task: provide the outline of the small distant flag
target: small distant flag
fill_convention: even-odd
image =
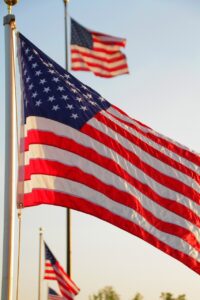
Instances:
[[[125,47],[126,41],[124,38],[120,38],[97,32],[91,31],[87,29],[78,23],[73,19],[71,19],[71,69],[75,71],[91,71],[97,76],[103,77],[107,77],[107,78],[129,73],[128,68],[126,57],[120,50],[121,47]]]
[[[60,295],[51,288],[48,288],[48,300],[64,300],[65,298]]]
[[[51,261],[51,254],[48,248],[45,243],[45,262],[44,275],[44,279],[49,280],[57,280],[57,278]]]
[[[72,299],[78,294],[80,290],[77,286],[66,273],[60,264],[50,250],[46,243],[45,244],[45,261],[49,261],[49,262],[51,265],[52,270],[51,275],[48,279],[50,279],[50,277],[52,277],[51,280],[57,280],[59,287],[61,293],[64,298],[61,299],[73,300]]]

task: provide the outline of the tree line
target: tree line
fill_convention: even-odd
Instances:
[[[89,295],[89,300],[120,300],[120,297],[118,293],[110,286],[106,286],[98,291],[97,293],[90,296]],[[162,292],[160,296],[160,299],[163,300],[187,300],[185,294],[181,294],[175,297],[172,293],[168,292]],[[132,298],[129,300],[144,300],[144,298],[141,293],[136,293],[136,295]]]

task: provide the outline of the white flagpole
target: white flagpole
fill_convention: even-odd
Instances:
[[[67,274],[71,277],[71,212],[69,208],[67,208],[66,217],[66,229],[67,233],[66,240],[66,257],[67,255],[66,263],[67,267],[66,265]],[[67,9],[69,1],[70,0],[63,0],[64,2],[64,14],[65,38],[65,65],[67,72],[69,68],[68,65],[68,35],[67,16]]]
[[[5,179],[4,190],[4,220],[3,253],[3,266],[2,279],[1,300],[13,300],[13,287],[14,265],[14,232],[16,200],[15,173],[15,123],[16,119],[15,108],[15,89],[14,66],[14,49],[13,32],[15,28],[15,16],[11,14],[11,7],[18,2],[16,1],[7,0],[5,1],[8,6],[8,15],[4,17],[5,35],[5,174],[4,181]]]

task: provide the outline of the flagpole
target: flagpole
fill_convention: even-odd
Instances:
[[[4,181],[5,179],[4,188],[4,216],[3,249],[3,264],[2,279],[1,300],[13,300],[13,288],[14,266],[14,235],[15,213],[16,200],[15,177],[15,123],[16,119],[15,110],[15,89],[14,66],[14,50],[13,31],[15,28],[15,16],[11,14],[11,7],[16,4],[18,0],[5,0],[5,2],[8,6],[8,15],[4,16],[5,36],[5,174]]]
[[[71,212],[69,208],[67,208],[67,213],[66,211],[67,216],[66,223],[67,234],[66,238],[67,256],[66,262],[67,266],[66,267],[67,273],[71,278]],[[65,35],[65,65],[67,72],[69,68],[68,63],[68,35],[67,16],[67,11],[69,0],[63,0],[64,2],[64,17]]]
[[[39,300],[43,299],[41,297],[41,290],[42,274],[42,247],[43,237],[43,233],[42,228],[39,228],[39,267],[38,282],[38,300]]]

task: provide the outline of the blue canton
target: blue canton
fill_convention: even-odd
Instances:
[[[85,123],[101,110],[105,110],[110,107],[110,103],[94,90],[82,83],[74,77],[34,45],[21,34],[19,33],[21,72],[23,87],[24,111],[24,120],[29,116],[38,116],[54,120],[70,126],[76,129],[81,129]]]
[[[56,263],[56,259],[46,244],[45,242],[45,259],[50,261],[52,265],[55,265]]]
[[[77,45],[85,48],[92,49],[93,47],[93,41],[92,34],[85,28],[73,19],[71,17],[71,44],[73,45]]]

